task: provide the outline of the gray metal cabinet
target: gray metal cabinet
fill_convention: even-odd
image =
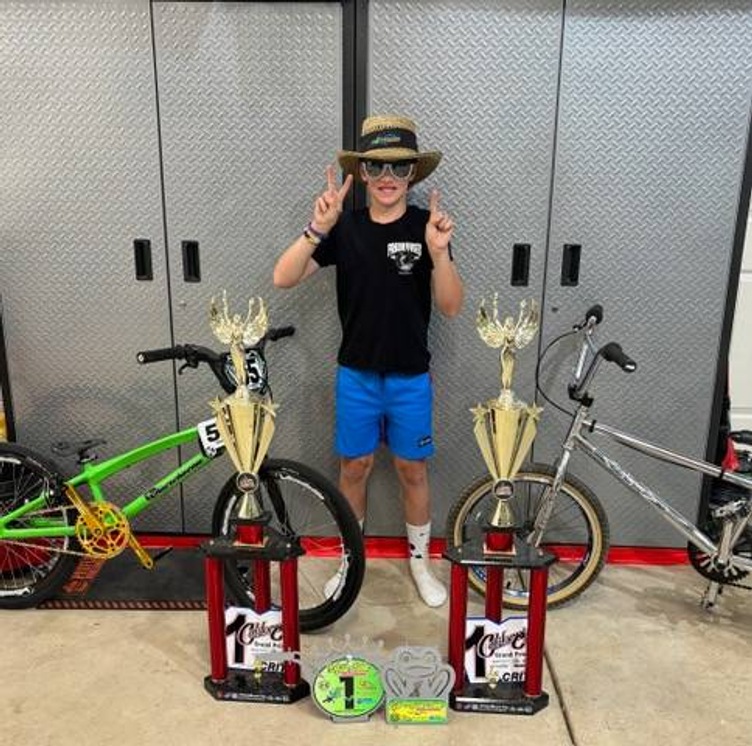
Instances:
[[[1,5],[4,104],[3,186],[2,272],[0,281],[19,441],[44,452],[54,440],[103,436],[109,441],[100,454],[108,455],[207,418],[218,386],[207,369],[176,378],[169,362],[140,367],[135,360],[136,350],[192,342],[218,347],[208,328],[209,300],[226,289],[236,310],[256,294],[267,299],[272,324],[296,323],[300,334],[269,351],[275,393],[282,403],[273,453],[336,467],[330,448],[332,357],[338,333],[334,309],[318,311],[317,296],[334,293],[332,280],[322,277],[300,296],[273,292],[270,273],[276,256],[303,227],[325,179],[324,170],[342,141],[342,8],[340,3],[173,3],[130,0],[109,4],[81,1],[68,3],[32,2]],[[223,459],[138,519],[137,528],[167,531],[208,531],[213,501],[229,470]],[[125,478],[111,481],[113,501],[144,488],[178,464],[176,452],[131,470]],[[150,241],[153,280],[137,281],[133,240]],[[199,264],[185,265],[185,242],[196,255]]]
[[[606,311],[600,341],[618,340],[640,367],[630,376],[611,366],[604,366],[595,387],[597,418],[694,457],[706,457],[727,294],[732,279],[730,271],[750,119],[752,67],[752,8],[748,2],[668,2],[575,0],[567,3],[565,24],[543,336],[546,341],[567,328],[592,302],[602,302]],[[671,545],[682,539],[600,469],[575,459],[574,468],[603,500],[614,526],[614,543]],[[691,517],[696,514],[702,484],[696,475],[614,448],[617,459]],[[549,406],[535,456],[551,459],[567,421]],[[566,245],[581,245],[579,276],[575,285],[563,265]],[[547,379],[547,388],[561,400],[569,370],[561,364],[558,377]]]
[[[472,474],[484,470],[471,433],[470,405],[498,390],[496,357],[474,333],[474,314],[481,299],[498,290],[500,310],[515,314],[520,298],[537,297],[543,308],[542,343],[568,329],[594,301],[605,305],[604,341],[617,338],[641,365],[632,377],[603,368],[596,416],[701,458],[707,449],[728,287],[736,280],[730,272],[748,132],[752,70],[752,8],[741,2],[561,2],[407,2],[376,0],[370,3],[370,109],[407,111],[421,123],[422,145],[444,149],[446,159],[432,181],[446,193],[446,207],[458,220],[454,250],[467,286],[467,306],[459,319],[434,322],[439,454],[432,474],[438,521]],[[677,536],[595,468],[576,460],[575,469],[603,498],[612,521],[615,544],[677,543]],[[624,455],[624,464],[632,466],[690,516],[696,512],[701,484],[692,476]],[[544,414],[534,455],[542,461],[554,457],[567,421],[550,406]],[[516,243],[531,245],[530,278],[526,287],[512,285],[510,266]],[[544,380],[547,390],[563,402],[569,366],[559,353]],[[520,395],[530,399],[535,349],[521,352],[515,387]],[[562,272],[565,245],[580,246],[579,272]],[[412,29],[412,44],[400,46],[399,26]],[[381,524],[396,528],[397,520],[380,511]]]

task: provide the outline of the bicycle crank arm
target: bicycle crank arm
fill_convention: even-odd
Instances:
[[[129,535],[128,545],[133,551],[140,562],[145,569],[150,570],[154,568],[154,561],[150,555],[145,550],[132,533]]]

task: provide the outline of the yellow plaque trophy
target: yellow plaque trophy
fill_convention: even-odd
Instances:
[[[488,346],[500,350],[501,390],[498,397],[473,408],[474,434],[487,467],[494,481],[492,491],[496,499],[483,526],[483,537],[470,539],[460,546],[449,547],[443,554],[451,563],[448,657],[456,676],[448,704],[455,710],[532,715],[547,706],[550,697],[542,689],[543,648],[548,567],[556,560],[555,556],[527,543],[515,521],[511,503],[514,492],[514,480],[530,450],[542,409],[533,404],[526,404],[516,397],[511,387],[517,353],[534,339],[540,324],[539,308],[534,301],[522,301],[517,320],[510,316],[502,322],[498,319],[497,295],[493,295],[490,312],[485,300],[481,302],[476,319],[477,332]],[[473,616],[474,629],[483,631],[483,639],[504,636],[502,611],[504,576],[507,571],[530,579],[530,600],[525,631],[525,670],[521,681],[518,673],[503,672],[503,679],[496,673],[491,661],[486,661],[489,673],[485,677],[466,671],[467,649],[466,643],[468,575],[469,570],[485,574],[486,584],[485,615],[481,622]]]
[[[539,328],[540,316],[538,305],[533,301],[522,301],[517,321],[509,315],[502,324],[498,318],[497,295],[494,294],[492,304],[492,310],[489,315],[485,299],[481,302],[476,319],[476,327],[482,339],[489,347],[500,349],[501,391],[498,397],[472,409],[474,417],[474,434],[487,467],[495,481],[493,492],[497,499],[486,542],[488,551],[514,552],[512,532],[516,522],[510,503],[514,490],[513,480],[527,456],[537,431],[537,425],[542,409],[533,404],[529,405],[517,399],[511,387],[517,352],[532,341]]]
[[[268,525],[271,516],[262,510],[259,494],[261,483],[259,472],[274,434],[276,409],[269,396],[252,392],[248,386],[246,347],[253,347],[265,336],[268,326],[267,310],[262,298],[249,300],[247,315],[230,314],[225,292],[220,310],[213,298],[210,307],[210,326],[218,340],[229,346],[237,387],[234,393],[210,402],[224,446],[237,471],[236,484],[242,494],[232,539],[216,538],[204,545],[211,672],[204,680],[205,689],[216,699],[268,703],[291,703],[310,694],[310,686],[300,678],[299,654],[300,647],[297,558],[304,553],[299,540],[283,536]],[[225,635],[225,606],[223,570],[225,563],[240,561],[249,564],[249,581],[253,587],[252,609],[244,610],[261,624],[272,610],[270,565],[273,560],[281,565],[279,572],[283,670],[229,671]]]

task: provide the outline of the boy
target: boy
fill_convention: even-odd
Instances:
[[[336,392],[336,447],[340,457],[340,489],[348,499],[362,527],[366,510],[366,488],[379,442],[384,439],[391,451],[403,495],[411,574],[422,599],[430,606],[440,606],[446,601],[446,590],[429,570],[430,504],[426,458],[433,454],[432,427],[432,397],[427,340],[432,298],[441,313],[453,317],[461,310],[463,287],[449,248],[454,226],[450,217],[439,210],[439,193],[432,192],[428,211],[407,204],[408,187],[426,178],[442,159],[439,151],[419,152],[415,124],[407,118],[374,116],[363,121],[359,151],[341,151],[337,158],[347,178],[337,189],[333,167],[327,167],[327,188],[315,202],[312,219],[300,237],[281,255],[274,269],[274,286],[292,288],[323,266],[337,266],[337,301],[343,335],[338,357]],[[356,176],[364,182],[370,203],[367,208],[342,215],[342,204]],[[327,596],[337,592],[343,568],[324,586]]]

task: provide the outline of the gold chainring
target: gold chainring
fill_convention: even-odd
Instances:
[[[87,505],[87,514],[80,514],[77,519],[75,527],[76,536],[79,543],[86,553],[93,557],[107,559],[117,556],[128,546],[130,539],[130,527],[127,519],[116,505],[104,502]]]
[[[112,504],[104,501],[87,504],[71,485],[66,485],[66,495],[78,512],[75,531],[78,542],[88,555],[103,559],[108,559],[121,553],[126,546],[130,546],[143,566],[147,569],[154,568],[154,562],[132,533],[128,519],[119,508]]]

